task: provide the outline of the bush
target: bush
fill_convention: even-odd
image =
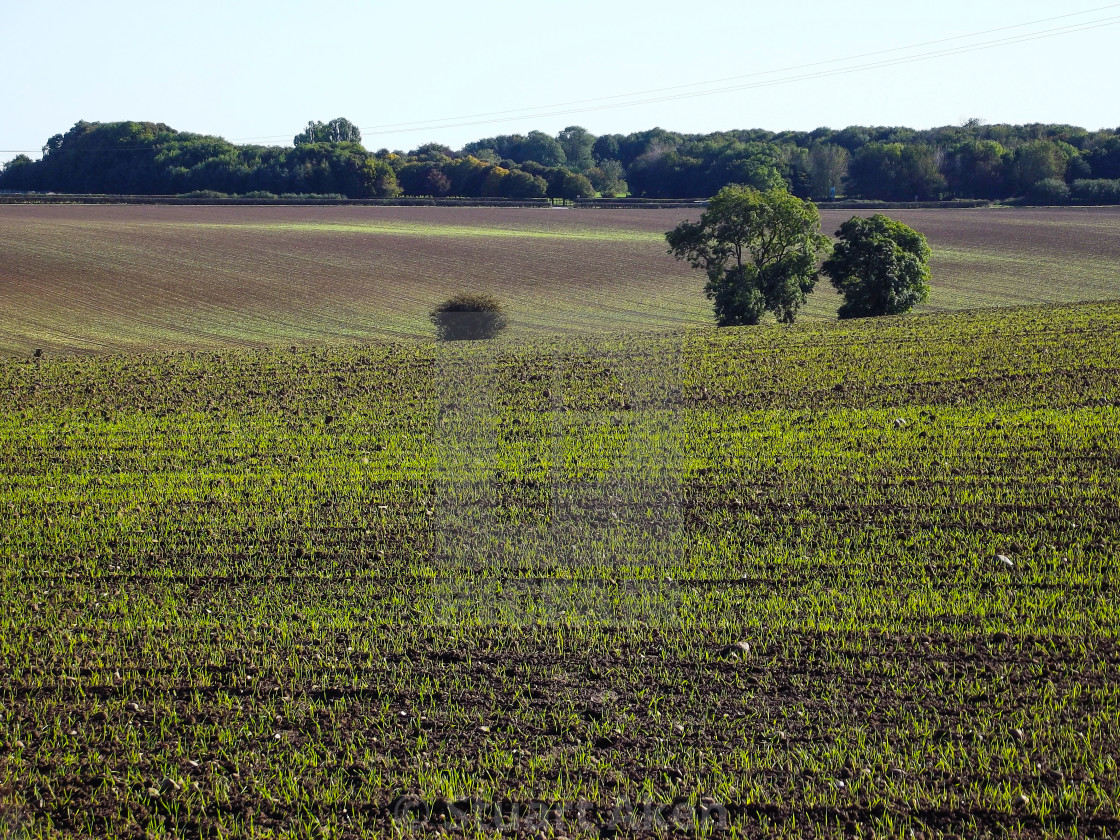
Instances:
[[[289,193],[280,194],[280,199],[294,201],[342,200],[347,198],[340,193],[329,193],[325,194],[309,193]]]
[[[435,307],[430,314],[430,318],[436,328],[437,338],[442,341],[491,339],[509,325],[501,303],[495,297],[485,294],[460,293]]]
[[[1047,178],[1037,182],[1029,189],[1027,197],[1030,203],[1044,205],[1057,205],[1070,203],[1070,188],[1064,181],[1058,178]]]
[[[1120,204],[1120,180],[1096,179],[1080,179],[1074,181],[1071,187],[1072,197],[1081,202],[1091,204]]]

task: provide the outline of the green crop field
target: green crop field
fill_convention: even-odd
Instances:
[[[611,334],[622,330],[673,329],[710,323],[711,307],[703,295],[704,276],[667,256],[663,234],[696,210],[610,210],[401,207],[221,207],[0,205],[0,353],[20,356],[39,348],[52,352],[104,352],[361,343],[433,335],[426,312],[450,294],[465,290],[493,292],[509,304],[513,337]],[[890,214],[926,233],[933,249],[933,294],[923,312],[1120,298],[1120,208],[1050,208],[1044,209],[899,210]],[[822,282],[804,313],[804,318],[833,319],[840,301],[830,286]],[[853,211],[824,210],[823,229],[831,234]]]
[[[1120,302],[1043,306],[737,329],[681,328],[706,316],[698,281],[667,260],[638,260],[633,229],[580,240],[591,255],[615,254],[619,283],[538,291],[561,301],[535,334],[523,309],[517,340],[448,345],[411,341],[363,344],[364,328],[330,320],[364,256],[341,252],[342,242],[390,243],[434,278],[407,298],[353,293],[403,333],[419,332],[425,305],[461,272],[435,265],[470,254],[493,261],[497,238],[448,229],[445,238],[388,233],[264,229],[251,233],[161,222],[156,207],[134,232],[159,224],[163,251],[135,252],[124,226],[52,297],[48,266],[75,264],[75,242],[106,241],[106,221],[55,223],[56,242],[2,234],[39,260],[43,310],[32,328],[5,316],[5,348],[15,351],[33,338],[75,348],[283,341],[296,346],[115,355],[43,354],[0,361],[0,836],[235,837],[497,836],[956,837],[1114,837],[1120,834],[1120,606]],[[1034,264],[1075,278],[1065,288],[1007,270],[1013,249],[983,248],[963,222],[952,250],[961,277],[1000,276],[999,295],[1108,296],[1102,256],[1037,256]],[[581,222],[557,210],[557,231],[504,233],[511,290],[546,253],[565,254]],[[313,312],[264,325],[300,273],[320,272]],[[196,286],[160,288],[199,237],[205,241]],[[656,318],[637,308],[623,281],[634,270],[646,295],[672,276]],[[252,293],[278,296],[254,309],[238,301],[249,266],[271,248]],[[230,300],[180,323],[198,293],[228,281]],[[312,241],[346,272],[291,261]],[[92,307],[67,340],[54,319],[76,310],[68,294]],[[111,263],[135,285],[107,289],[94,269]],[[212,242],[226,235],[257,250],[226,249],[220,278]],[[962,281],[940,306],[994,293]],[[595,294],[619,306],[584,328]],[[567,263],[576,280],[592,271],[590,260]],[[648,216],[649,252],[664,221]],[[128,302],[142,326],[115,320]],[[299,346],[328,334],[340,339],[330,347]]]

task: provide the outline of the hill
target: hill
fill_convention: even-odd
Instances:
[[[0,353],[24,355],[37,348],[52,352],[116,352],[326,343],[359,344],[376,340],[431,337],[428,309],[453,292],[468,289],[497,293],[511,309],[511,342],[546,334],[587,334],[699,326],[712,321],[710,303],[703,297],[703,277],[667,255],[663,234],[691,213],[687,210],[572,210],[473,208],[3,206],[0,216]],[[924,311],[1120,298],[1120,210],[1113,208],[898,210],[890,214],[926,233],[933,249],[933,296]],[[826,282],[812,296],[804,317],[834,318],[840,301]],[[824,209],[822,229],[830,234],[854,212]]]
[[[538,338],[513,344],[375,346],[0,359],[0,693],[6,784],[0,786],[3,823],[31,836],[205,837],[259,833],[360,836],[469,823],[537,830],[541,818],[571,836],[651,831],[642,818],[790,838],[808,834],[1106,836],[1118,833],[1117,518],[1120,513],[1120,304],[1113,302],[750,328]]]

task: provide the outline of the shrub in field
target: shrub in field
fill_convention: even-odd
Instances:
[[[1029,190],[1027,196],[1029,203],[1045,205],[1057,205],[1069,203],[1071,194],[1069,186],[1060,178],[1048,178],[1037,181]]]
[[[839,310],[839,318],[852,318],[899,314],[928,299],[930,271],[928,263],[932,253],[924,236],[906,225],[880,214],[866,218],[855,216],[841,225],[837,233],[839,240],[829,258],[820,267],[845,299]]]
[[[469,340],[477,340],[493,338],[508,326],[508,320],[499,299],[487,294],[460,293],[435,307],[430,314],[430,318],[436,328],[437,338],[442,341]]]
[[[1079,179],[1074,181],[1071,186],[1071,193],[1073,198],[1081,202],[1092,204],[1120,204],[1120,180],[1096,179]]]
[[[190,192],[179,194],[178,198],[197,199],[220,198],[230,198],[229,194],[224,192],[213,190],[201,189],[203,190],[195,190]]]
[[[780,322],[791,323],[816,283],[818,258],[827,247],[828,239],[820,233],[820,218],[815,206],[794,196],[781,187],[763,191],[747,186],[728,186],[712,197],[698,222],[685,221],[666,234],[670,254],[707,273],[706,294],[712,301],[719,326],[754,325],[769,310]]]
[[[300,201],[333,200],[341,200],[347,197],[340,193],[284,193],[280,195],[280,199]]]

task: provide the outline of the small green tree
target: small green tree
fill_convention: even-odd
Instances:
[[[623,167],[617,160],[604,160],[587,171],[586,175],[593,188],[605,197],[613,197],[625,194],[628,190]]]
[[[502,305],[496,297],[486,294],[460,293],[435,307],[430,314],[430,318],[436,328],[437,338],[442,341],[491,339],[509,325]]]
[[[559,170],[555,178],[550,179],[547,196],[569,200],[591,197],[595,195],[595,189],[587,177],[583,174]]]
[[[839,310],[839,318],[852,318],[899,314],[909,311],[914,305],[928,300],[930,272],[928,263],[932,252],[924,236],[906,225],[879,213],[869,218],[854,217],[842,224],[837,233],[839,241],[821,268],[845,299]]]
[[[828,239],[820,233],[819,214],[814,205],[792,196],[783,187],[761,191],[751,187],[733,185],[721,189],[711,200],[698,222],[683,222],[666,235],[670,254],[704,270],[709,278],[705,290],[713,305],[719,326],[756,325],[767,310],[773,313],[780,322],[791,323],[816,283],[818,258],[827,249]]]

